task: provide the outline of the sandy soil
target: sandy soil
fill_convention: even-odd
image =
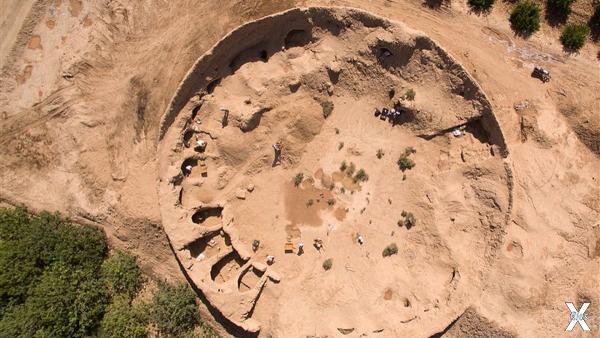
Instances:
[[[243,272],[239,288],[246,294],[262,281],[266,282],[249,317],[260,323],[262,336],[317,336],[330,335],[427,336],[440,332],[452,336],[563,336],[568,319],[564,302],[592,300],[588,323],[597,333],[600,296],[600,161],[598,157],[600,139],[598,45],[590,43],[577,55],[564,55],[557,39],[560,29],[546,26],[527,41],[513,35],[507,21],[510,3],[498,3],[488,16],[471,15],[463,1],[433,11],[419,1],[347,1],[305,1],[139,2],[37,1],[32,16],[26,2],[2,1],[15,15],[2,16],[2,77],[0,87],[1,201],[41,209],[58,210],[105,228],[113,244],[135,253],[149,272],[166,279],[183,277],[170,244],[197,238],[204,230],[166,240],[164,204],[160,203],[157,178],[164,173],[157,156],[161,119],[179,85],[196,60],[231,30],[243,23],[296,6],[327,5],[358,7],[425,33],[451,54],[481,86],[500,125],[509,154],[491,156],[487,144],[471,134],[457,140],[447,135],[427,140],[418,136],[432,131],[391,125],[372,116],[373,107],[387,104],[382,86],[369,89],[382,95],[354,95],[349,85],[305,92],[302,88],[292,100],[274,100],[275,88],[266,87],[265,102],[253,96],[267,82],[289,84],[292,73],[308,74],[329,64],[337,48],[333,39],[295,57],[292,49],[277,54],[266,62],[247,63],[216,87],[204,110],[209,117],[227,102],[235,119],[245,106],[271,108],[250,135],[234,125],[219,129],[218,119],[203,119],[202,127],[224,133],[207,146],[208,185],[185,180],[182,206],[192,209],[204,204],[227,203],[221,219],[235,219],[236,242],[248,251],[230,255],[226,237],[216,232],[207,260],[228,255],[208,276],[224,281]],[[352,161],[370,175],[352,195],[339,181],[331,192],[321,178],[337,173],[341,160]],[[434,88],[444,88],[443,83],[398,83],[416,88],[416,104],[433,111],[454,106]],[[405,146],[416,147],[415,166],[403,181],[395,162]],[[305,243],[306,255],[284,255],[282,246],[288,237]],[[529,76],[534,63],[551,69],[553,80],[545,85]],[[284,164],[271,169],[272,143],[280,137],[284,143]],[[335,102],[334,114],[324,121],[314,92]],[[403,208],[416,214],[419,223],[409,230],[396,224]],[[265,254],[275,254],[277,263],[267,268],[246,264],[251,255],[263,263]],[[380,250],[392,241],[399,245],[399,254],[384,260]],[[312,180],[297,188],[290,181],[299,171]],[[310,245],[314,236],[324,239],[326,252],[320,254]],[[246,303],[225,309],[225,316],[237,316]],[[261,247],[255,255],[249,245],[260,234]],[[231,331],[235,330],[209,305],[209,311]],[[333,268],[325,273],[320,263],[332,256]],[[366,237],[363,247],[355,243],[356,232]],[[379,147],[386,153],[380,161],[374,155]],[[315,84],[330,82],[327,77],[315,77]],[[190,251],[191,257],[207,250],[201,247]],[[359,45],[355,36],[342,42]],[[338,225],[327,236],[328,224]],[[337,207],[348,208],[346,213],[335,212]],[[333,207],[322,203],[334,198]],[[236,198],[244,188],[244,199]]]

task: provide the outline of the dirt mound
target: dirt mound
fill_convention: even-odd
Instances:
[[[393,332],[393,317],[400,315],[408,330],[417,330],[430,316],[451,318],[452,308],[464,301],[452,296],[478,279],[469,272],[479,264],[457,253],[455,244],[482,238],[485,244],[471,248],[487,261],[496,257],[511,208],[511,174],[502,158],[509,154],[503,137],[484,92],[451,56],[423,34],[360,11],[348,9],[312,8],[291,10],[236,28],[196,62],[174,95],[161,123],[160,166],[160,204],[165,229],[187,276],[229,321],[251,333],[266,325],[284,335],[303,333],[325,314],[334,320],[319,333],[350,332],[349,325],[361,332]],[[214,254],[207,253],[216,230],[231,240]],[[320,259],[325,252],[335,262],[332,270],[319,278]],[[382,258],[381,251],[390,242],[400,243],[398,257]],[[404,155],[417,165],[410,171],[395,162]],[[472,233],[465,237],[450,229],[458,225]],[[408,214],[410,210],[411,224],[399,221]],[[368,290],[361,296],[351,291],[355,288]],[[427,291],[414,289],[416,285],[428,285]],[[352,289],[342,278],[352,279]],[[264,266],[270,255],[276,258]],[[346,318],[360,316],[352,323]]]

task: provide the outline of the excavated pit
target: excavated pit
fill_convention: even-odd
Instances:
[[[502,247],[505,223],[512,208],[512,176],[503,158],[509,155],[502,134],[485,94],[469,74],[448,53],[425,35],[404,26],[358,10],[339,8],[293,9],[246,24],[230,33],[198,60],[181,83],[161,121],[160,144],[160,198],[162,221],[185,274],[209,305],[219,310],[228,324],[252,334],[259,331],[280,336],[337,335],[340,330],[429,337],[450,324],[471,303],[469,298],[460,296],[478,280],[481,261],[493,260]],[[387,257],[381,251],[391,243],[397,244],[398,252]],[[192,147],[197,136],[209,143],[204,151]],[[381,109],[398,108],[399,116],[381,114]],[[325,272],[323,259],[332,257],[333,267]],[[408,211],[417,223],[403,226]],[[401,157],[413,167],[399,170]],[[423,325],[435,322],[426,333]]]

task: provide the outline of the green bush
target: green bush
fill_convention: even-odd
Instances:
[[[320,103],[321,107],[322,107],[322,111],[324,118],[328,118],[331,114],[333,112],[334,106],[333,102],[329,101],[325,101]]]
[[[370,178],[364,169],[361,169],[357,171],[353,179],[353,181],[354,183],[367,181]]]
[[[492,7],[495,1],[496,0],[468,0],[468,3],[471,8],[476,11],[489,11]]]
[[[141,271],[136,262],[135,258],[118,250],[117,252],[104,261],[102,265],[102,275],[108,287],[109,291],[113,294],[125,294],[130,300],[133,299],[141,287],[143,281]]]
[[[304,177],[303,173],[299,173],[294,177],[293,181],[295,186],[298,187],[302,182],[304,178]]]
[[[333,262],[331,258],[329,258],[325,260],[322,265],[323,269],[326,270],[326,271],[331,269],[332,267]]]
[[[532,1],[528,0],[521,0],[515,7],[511,13],[510,17],[510,21],[512,29],[519,34],[524,35],[529,35],[539,30],[540,26],[540,16],[541,10],[540,6],[536,3]]]
[[[147,316],[144,310],[139,308],[139,304],[131,305],[129,298],[125,295],[119,295],[113,301],[113,303],[108,306],[100,327],[100,336],[110,338],[142,338],[147,336],[146,327],[148,320]]]
[[[382,255],[384,257],[388,257],[392,255],[397,254],[398,250],[398,248],[396,244],[394,243],[392,243],[389,245],[383,250]]]
[[[195,295],[187,284],[171,285],[161,281],[158,289],[153,298],[151,313],[151,317],[152,321],[163,335],[178,335],[191,330],[198,324],[200,320],[195,299]]]
[[[581,24],[568,24],[564,29],[560,38],[560,40],[565,49],[571,51],[577,51],[583,47],[590,32],[590,28],[588,26]]]
[[[403,171],[411,169],[415,166],[415,162],[411,159],[406,154],[402,154],[399,159],[397,163],[402,171],[405,172]]]

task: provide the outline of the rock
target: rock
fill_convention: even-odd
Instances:
[[[301,84],[300,79],[292,81],[288,84],[288,86],[291,92],[295,92],[300,88]]]
[[[329,96],[332,96],[334,92],[334,86],[331,84],[327,86],[327,92]]]
[[[238,199],[245,200],[246,196],[245,191],[240,189],[236,192],[236,196]]]
[[[254,184],[248,184],[248,187],[247,185],[246,189],[248,192],[253,192],[253,191],[255,188]]]
[[[281,277],[276,273],[272,271],[270,271],[268,275],[270,279],[274,282],[279,283],[281,281]]]

